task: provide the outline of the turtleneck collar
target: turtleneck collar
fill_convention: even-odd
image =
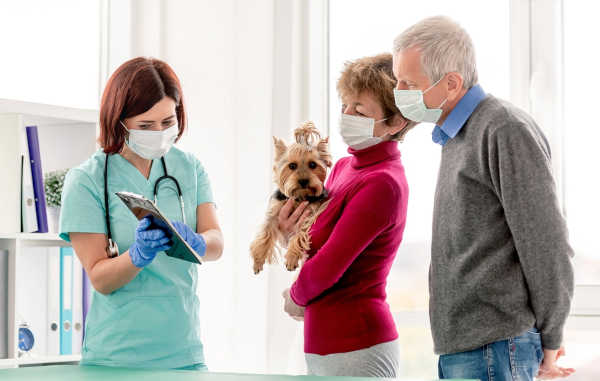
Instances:
[[[357,169],[366,167],[393,158],[399,157],[401,154],[397,147],[398,143],[397,141],[386,141],[362,150],[356,150],[348,147],[348,151],[352,156],[351,163],[352,167]]]

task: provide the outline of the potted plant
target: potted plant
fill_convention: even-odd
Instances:
[[[44,177],[45,192],[48,218],[48,228],[49,232],[58,233],[61,202],[61,197],[65,176],[68,171],[67,169],[50,172],[45,174]]]

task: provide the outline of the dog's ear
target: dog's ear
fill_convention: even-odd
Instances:
[[[287,148],[284,141],[273,136],[274,145],[275,149],[275,160],[277,161],[284,155],[287,150]]]
[[[319,154],[321,160],[325,163],[327,167],[331,167],[332,165],[332,157],[329,151],[328,142],[328,137],[320,140],[317,146],[317,150]]]

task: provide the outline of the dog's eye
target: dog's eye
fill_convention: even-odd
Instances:
[[[293,170],[297,169],[297,164],[295,163],[290,163],[288,166],[290,170]]]
[[[310,169],[314,169],[317,168],[317,163],[313,161],[309,162],[309,167]]]

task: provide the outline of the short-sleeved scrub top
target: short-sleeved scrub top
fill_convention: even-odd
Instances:
[[[196,291],[198,280],[198,265],[166,256],[165,252],[159,252],[151,264],[147,266],[130,282],[121,288],[107,295],[94,291],[86,322],[86,330],[82,351],[82,365],[100,365],[122,367],[165,368],[200,367],[205,363],[200,333],[200,305]],[[100,150],[89,159],[67,173],[63,190],[60,223],[60,238],[70,242],[69,232],[106,233],[104,194],[104,167],[107,156]],[[148,180],[129,162],[119,154],[109,155],[108,184],[110,221],[113,239],[118,245],[121,255],[133,244],[138,221],[131,212],[114,193],[120,191],[134,192],[153,200],[155,181],[164,174],[160,158],[153,161]],[[164,156],[168,173],[178,180],[184,197],[186,220],[191,229],[196,230],[196,206],[214,201],[208,177],[201,163],[192,155],[174,147]],[[159,186],[157,197],[158,208],[171,220],[183,221],[176,185],[170,180],[162,180]]]

